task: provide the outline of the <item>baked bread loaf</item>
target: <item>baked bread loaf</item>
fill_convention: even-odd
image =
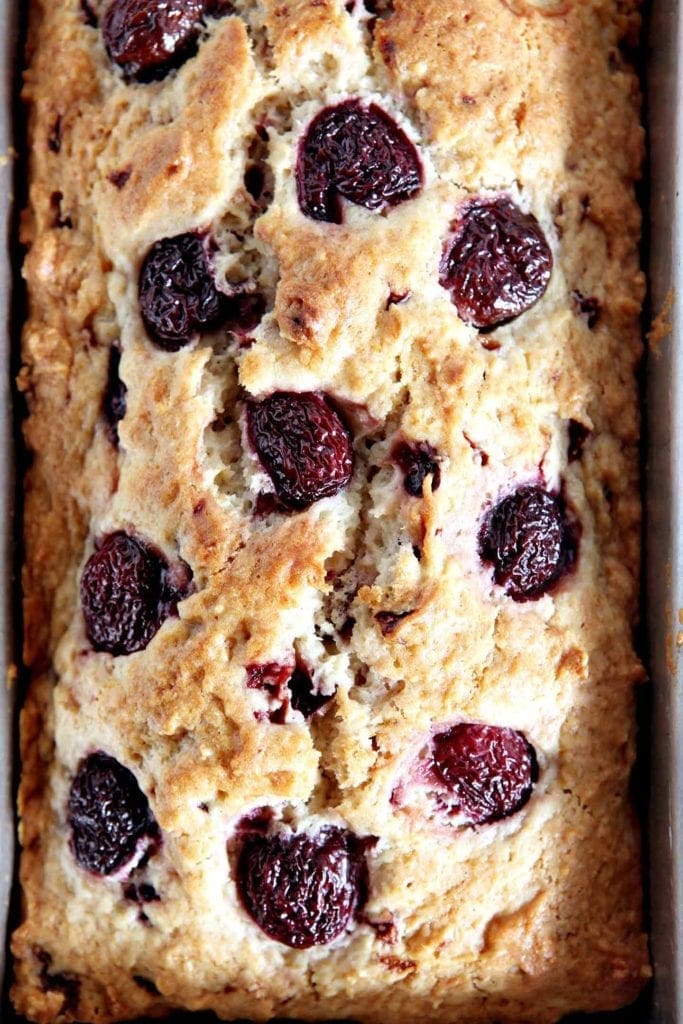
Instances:
[[[16,1009],[40,1024],[148,1019],[177,1008],[214,1010],[220,1018],[356,1019],[365,1022],[551,1022],[570,1011],[615,1008],[635,998],[649,973],[641,916],[639,837],[627,790],[634,754],[634,686],[643,676],[630,639],[637,612],[639,527],[636,372],[643,282],[637,255],[640,219],[633,192],[642,157],[638,84],[627,59],[639,22],[628,0],[362,0],[33,0],[25,90],[30,112],[30,204],[23,223],[29,308],[20,385],[27,398],[25,660],[33,676],[22,717],[21,841],[24,914],[14,938]]]

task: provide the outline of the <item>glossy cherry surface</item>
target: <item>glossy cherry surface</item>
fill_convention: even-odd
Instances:
[[[530,308],[545,292],[549,282],[553,264],[552,254],[540,225],[532,214],[524,212],[506,196],[489,198],[481,197],[467,202],[444,250],[440,271],[440,283],[448,290],[462,320],[481,329],[488,329],[512,320]]]
[[[461,723],[434,737],[433,750],[433,767],[438,779],[449,789],[449,809],[463,816],[471,824],[490,823],[512,815],[527,803],[539,774],[535,750],[522,733],[511,729],[479,723]]]
[[[534,600],[546,593],[574,564],[577,552],[577,533],[567,520],[564,500],[539,486],[527,485],[508,495],[493,508],[485,518],[479,536],[479,553],[484,562],[493,566],[495,581],[516,601]]]
[[[102,31],[106,49],[110,59],[122,69],[127,78],[145,81],[162,77],[194,54],[203,16],[211,12],[214,5],[206,0],[113,0],[105,11],[102,23]]]
[[[145,842],[148,848],[159,844],[159,829],[151,812],[148,801],[132,772],[112,757],[103,752],[95,752],[81,761],[71,785],[68,803],[68,818],[72,848],[77,861],[85,869],[99,875],[111,875],[120,869],[139,852],[139,844]]]
[[[145,648],[167,617],[176,612],[178,602],[189,593],[191,576],[189,568],[183,562],[172,568],[161,553],[140,539],[120,531],[102,537],[96,544],[95,550],[86,563],[80,580],[80,597],[88,638],[94,649],[117,655],[127,655]]]
[[[368,875],[363,843],[351,832],[337,827],[327,827],[314,834],[282,832],[266,835],[255,833],[245,837],[239,856],[237,882],[240,895],[250,916],[270,938],[294,948],[303,949],[332,942],[349,926],[367,899]]]
[[[296,169],[297,193],[300,207],[304,214],[316,220],[340,224],[343,218],[341,199],[374,210],[396,205],[416,195],[422,185],[422,165],[416,149],[405,133],[387,113],[375,104],[364,105],[358,99],[350,99],[331,107],[324,108],[309,124],[300,145]]]
[[[289,509],[304,509],[321,498],[333,496],[348,484],[353,471],[354,459],[350,431],[327,397],[317,393],[277,392],[258,402],[250,401],[247,405],[247,425],[249,439],[263,467],[271,478],[278,498]]]

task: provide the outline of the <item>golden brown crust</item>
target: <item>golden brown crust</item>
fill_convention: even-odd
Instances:
[[[20,381],[31,411],[24,430],[33,461],[26,483],[25,658],[35,676],[22,719],[22,878],[26,914],[14,937],[17,1009],[39,1024],[154,1018],[174,1007],[214,1010],[222,1018],[352,1018],[368,1022],[552,1022],[571,1010],[611,1009],[634,999],[649,972],[641,919],[639,840],[627,793],[634,748],[633,688],[643,677],[630,640],[637,607],[639,540],[636,370],[643,285],[637,253],[640,219],[633,192],[642,156],[637,84],[618,47],[633,40],[636,12],[606,0],[402,0],[375,22],[340,1],[238,2],[236,14],[212,22],[194,57],[161,82],[128,85],[109,65],[98,29],[86,24],[77,3],[33,2],[26,89],[32,142],[30,207],[24,221],[29,308]],[[298,820],[331,820],[380,839],[370,855],[368,918],[330,946],[294,951],[267,938],[239,906],[225,840],[242,814],[267,803]],[[293,172],[299,133],[321,106],[344,96],[371,97],[397,118],[425,157],[425,184],[418,197],[377,216],[354,206],[339,227],[306,219],[297,206]],[[460,201],[480,190],[509,192],[540,219],[556,264],[546,295],[517,321],[496,331],[497,351],[460,320],[437,278],[442,246]],[[474,830],[441,827],[389,799],[431,728],[459,717],[522,729],[538,749],[542,775],[528,806],[509,820]],[[275,389],[327,391],[342,404],[357,439],[357,467],[349,490],[295,515],[253,516],[259,476],[239,433],[245,392],[259,397]],[[240,348],[219,331],[174,354],[161,352],[146,336],[137,307],[137,280],[143,256],[156,239],[195,229],[212,230],[227,278],[254,277],[270,308],[248,347]],[[195,589],[142,652],[119,658],[89,650],[78,600],[79,575],[97,537],[114,529],[130,529],[192,567]],[[117,881],[88,876],[72,859],[66,820],[67,787],[82,756],[101,748],[135,771],[164,835],[163,849],[146,868],[162,899],[146,908],[147,927]],[[577,570],[551,595],[520,605],[495,588],[475,555],[482,509],[541,468],[582,522]],[[295,648],[336,696],[318,717],[281,726],[257,719],[245,667],[290,658]],[[390,455],[397,436],[430,441],[442,458],[439,490],[408,499]],[[102,399],[111,344],[120,344],[128,399],[117,451],[103,428]],[[258,141],[256,126],[266,126],[275,198],[262,214],[242,182]],[[567,429],[572,418],[591,430],[580,460],[567,461]],[[575,311],[574,291],[600,299],[601,315],[592,327]],[[377,612],[401,614],[391,630],[382,631]]]

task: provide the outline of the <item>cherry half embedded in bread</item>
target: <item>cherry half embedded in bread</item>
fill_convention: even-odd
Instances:
[[[96,542],[95,550],[86,563],[81,577],[80,594],[88,639],[95,650],[108,652],[114,655],[125,655],[144,649],[169,615],[175,614],[178,602],[189,594],[191,571],[185,563],[179,562],[171,567],[161,553],[139,539],[118,530]]]
[[[276,392],[261,401],[247,402],[247,427],[249,439],[262,465],[272,480],[277,496],[285,507],[296,510],[304,509],[319,499],[332,496],[347,485],[353,472],[353,454],[351,433],[326,396],[315,393]]]
[[[122,69],[126,78],[147,81],[162,77],[171,69],[177,67],[194,54],[203,16],[212,12],[214,5],[210,0],[112,0],[104,15],[102,29],[105,46],[110,59]]]
[[[510,321],[529,309],[544,293],[548,285],[553,263],[552,254],[540,225],[532,214],[524,212],[506,196],[493,198],[479,197],[466,204],[444,249],[440,270],[440,284],[448,290],[462,320],[480,329],[488,329]]]
[[[432,477],[431,490],[436,491],[440,484],[441,475],[437,452],[435,448],[426,441],[414,442],[399,441],[393,447],[392,456],[404,475],[404,487],[407,493],[414,497],[422,497],[424,481],[428,475]]]
[[[157,241],[151,248],[142,265],[139,283],[139,299],[141,315],[147,331],[156,344],[167,351],[175,351],[195,340],[198,334],[216,327],[225,319],[228,297],[217,288],[205,238],[197,234],[189,233]]]
[[[258,325],[264,314],[266,307],[265,297],[259,292],[247,290],[249,285],[245,282],[230,295],[225,295],[224,312],[224,321],[227,329],[239,335],[244,335],[250,332]]]
[[[246,836],[239,853],[237,869],[237,886],[246,910],[261,929],[272,939],[294,948],[303,949],[332,942],[349,926],[366,902],[368,890],[368,872],[363,841],[349,831],[338,827],[327,827],[315,834],[279,832],[264,835],[254,832]]]
[[[296,169],[297,195],[302,212],[313,219],[338,224],[342,222],[341,198],[371,210],[393,206],[414,196],[422,185],[422,166],[416,148],[403,131],[387,113],[375,104],[363,105],[358,99],[350,99],[322,110],[309,124],[300,145]]]
[[[539,774],[535,750],[522,733],[511,729],[477,723],[461,723],[434,737],[432,754],[434,771],[438,779],[449,791],[448,803],[449,811],[463,815],[470,824],[490,823],[512,815],[527,803]]]
[[[515,600],[520,602],[537,599],[547,592],[574,564],[577,551],[577,530],[567,521],[565,504],[561,496],[552,494],[537,485],[527,485],[507,496],[490,511],[483,522],[479,537],[479,553],[484,562],[493,565],[495,581]]]
[[[137,858],[156,849],[160,841],[159,829],[150,809],[148,801],[132,772],[112,757],[103,752],[96,752],[81,761],[71,785],[68,802],[68,821],[73,852],[80,866],[98,875],[112,875]]]
[[[103,412],[108,434],[113,445],[118,446],[118,423],[124,418],[126,411],[126,402],[127,388],[124,382],[120,379],[119,372],[121,353],[116,345],[112,345],[109,354],[108,374],[106,388],[103,399]]]

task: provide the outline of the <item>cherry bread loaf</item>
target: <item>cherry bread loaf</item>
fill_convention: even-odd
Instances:
[[[32,677],[22,716],[21,818],[23,915],[13,939],[16,1009],[38,1024],[147,1020],[177,1009],[212,1010],[221,1018],[441,1022],[553,1022],[569,1012],[616,1008],[633,1000],[650,974],[641,918],[639,837],[628,788],[634,757],[634,688],[644,674],[631,645],[637,613],[639,538],[637,369],[643,279],[638,265],[639,214],[633,193],[642,158],[638,84],[627,58],[638,37],[638,12],[625,0],[212,0],[32,0],[25,92],[30,114],[30,202],[22,224],[29,312],[19,384],[26,397],[25,660]]]

